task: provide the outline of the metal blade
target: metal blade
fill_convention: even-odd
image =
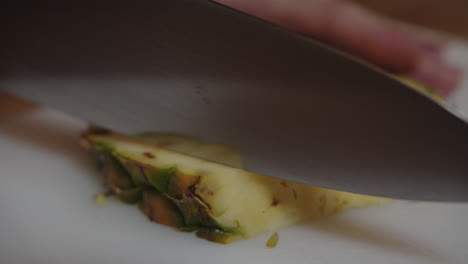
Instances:
[[[468,124],[442,107],[381,73],[341,55],[315,42],[227,8],[207,1],[171,0],[167,1],[132,2],[132,6],[115,3],[109,6],[79,4],[53,5],[47,1],[33,2],[28,6],[4,8],[2,27],[6,28],[0,47],[0,85],[5,89],[89,121],[123,133],[130,133],[148,130],[180,132],[233,145],[243,150],[247,170],[280,178],[339,190],[408,199],[449,201],[468,201]],[[35,9],[34,5],[48,8]]]

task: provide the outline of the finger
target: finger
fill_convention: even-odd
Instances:
[[[444,49],[444,41],[436,37],[430,36],[412,28],[405,27],[400,23],[388,20],[349,1],[330,0],[217,0],[227,5],[284,27],[322,40],[352,54],[365,59],[385,69],[394,73],[409,75],[436,89],[440,90],[440,94],[446,94],[456,85],[460,73],[454,68],[444,63],[440,58]]]
[[[330,0],[296,0],[292,1],[278,0],[217,0],[232,7],[264,19],[292,30],[320,39],[351,53],[366,59],[391,71],[406,71],[411,69],[417,60],[418,50],[421,45],[414,38],[404,35],[374,14],[348,1]]]
[[[450,95],[457,86],[457,85],[461,80],[462,74],[461,70],[453,66],[447,64],[438,56],[426,56],[421,58],[419,62],[417,67],[411,72],[407,75],[417,80],[436,90],[442,97],[446,97]]]
[[[332,43],[364,58],[392,72],[408,75],[434,89],[442,96],[448,96],[457,85],[461,78],[461,71],[445,62],[443,58],[446,40],[441,37],[420,29],[385,19],[355,5],[346,4],[338,8],[337,18],[331,19],[327,27],[325,39]]]

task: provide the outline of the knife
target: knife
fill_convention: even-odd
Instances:
[[[0,46],[0,86],[6,90],[93,123],[127,134],[144,131],[167,131],[183,133],[235,146],[243,152],[247,170],[289,180],[338,190],[412,200],[455,201],[468,201],[468,127],[466,118],[449,106],[435,102],[376,69],[312,40],[221,5],[201,0],[180,0],[160,1],[154,0],[112,4],[41,1],[21,2],[21,6],[11,2],[2,11],[4,34]]]

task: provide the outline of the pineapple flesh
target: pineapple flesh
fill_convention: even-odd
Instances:
[[[240,155],[233,149],[223,145],[204,143],[192,138],[174,135],[147,133],[131,137],[93,128],[83,135],[82,144],[96,154],[105,176],[105,185],[115,196],[124,202],[139,205],[140,209],[150,220],[187,231],[196,230],[197,236],[219,243],[229,243],[239,239],[244,239],[270,232],[307,220],[335,214],[348,209],[386,203],[389,199],[349,193],[310,186],[278,179],[242,170]]]

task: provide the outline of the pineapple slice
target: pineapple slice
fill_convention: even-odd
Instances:
[[[104,164],[103,169],[106,175],[107,185],[121,200],[131,203],[139,202],[141,210],[152,220],[184,230],[197,230],[197,236],[219,243],[229,243],[236,240],[248,238],[283,228],[306,220],[335,214],[351,208],[386,203],[390,199],[348,193],[310,186],[269,177],[242,170],[233,166],[240,166],[240,159],[237,153],[228,151],[221,145],[210,144],[204,145],[195,139],[189,139],[184,143],[184,137],[155,134],[146,134],[134,138],[100,130],[92,129],[83,136],[83,145],[95,152]],[[228,161],[225,165],[208,160],[220,160],[221,152]],[[199,146],[203,153],[196,155],[201,158],[187,155],[199,148],[193,146]]]
[[[157,146],[206,160],[238,168],[242,168],[242,161],[240,153],[235,149],[227,145],[207,143],[192,137],[180,135],[162,133],[149,132],[136,135],[135,138]]]

